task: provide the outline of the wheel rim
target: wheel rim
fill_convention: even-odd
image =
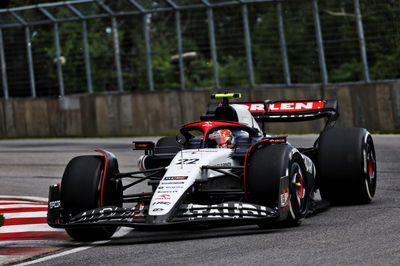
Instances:
[[[375,178],[374,177],[374,164],[372,156],[370,155],[368,159],[367,168],[368,166],[368,175],[370,178],[371,179]]]
[[[299,172],[297,173],[296,173],[293,179],[294,180],[294,184],[296,189],[296,196],[299,203],[304,197],[305,192],[304,185],[304,181],[302,176],[300,172]]]
[[[298,163],[294,163],[292,166],[291,182],[290,187],[291,185],[291,201],[290,199],[291,206],[291,210],[292,216],[296,216],[303,215],[303,214],[306,210],[307,206],[306,201],[306,193],[307,195],[305,180],[302,173],[300,165]]]
[[[367,152],[366,159],[366,172],[365,183],[367,192],[369,199],[370,197],[371,200],[375,193],[376,183],[376,160],[375,153],[372,142],[372,140],[370,137],[367,139],[366,148]]]

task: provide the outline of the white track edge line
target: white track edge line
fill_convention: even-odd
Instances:
[[[15,265],[18,266],[23,266],[30,265],[43,262],[60,257],[68,255],[82,251],[95,247],[99,245],[107,243],[116,239],[111,239],[109,240],[98,241],[92,242],[89,244],[92,246],[88,246],[80,247],[69,250],[59,253],[51,255],[34,260],[25,262],[18,264]],[[117,231],[114,236],[121,237],[127,234],[133,230],[132,228],[122,227]],[[119,232],[119,231],[123,231],[124,232]]]
[[[75,253],[88,249],[92,248],[94,246],[84,246],[86,247],[82,247],[76,248],[66,251],[48,256],[38,259],[26,262],[20,263],[15,265],[20,266],[30,265],[38,263],[43,262],[56,258],[71,254]]]

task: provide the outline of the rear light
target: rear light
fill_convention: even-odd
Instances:
[[[134,146],[134,149],[137,150],[146,150],[153,149],[155,147],[155,143],[154,142],[146,141],[136,141],[138,142],[133,142]]]

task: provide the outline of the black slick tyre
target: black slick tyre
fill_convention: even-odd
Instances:
[[[333,128],[323,133],[320,138],[318,145],[317,170],[318,182],[322,198],[329,201],[334,204],[344,205],[349,204],[362,204],[369,203],[375,194],[377,179],[377,174],[376,159],[373,140],[371,136],[366,129],[360,128]]]
[[[72,217],[84,211],[94,209],[99,207],[103,207],[100,200],[100,188],[103,176],[104,160],[103,156],[80,156],[72,159],[68,164],[64,172],[61,183],[61,202],[65,216]],[[71,228],[67,228],[66,231],[73,239],[80,241],[95,241],[109,238],[116,232],[117,226],[101,226],[99,227]],[[106,180],[104,187],[104,199],[103,206],[107,205],[120,206],[122,202],[120,196],[122,192],[121,187],[122,185],[120,181],[116,181]]]
[[[277,208],[282,209],[281,214],[285,215],[283,219],[279,222],[278,226],[296,226],[300,224],[307,212],[309,201],[309,189],[308,179],[305,175],[305,171],[300,154],[295,154],[291,155],[292,149],[289,145],[270,145],[254,152],[249,159],[249,161],[246,165],[246,191],[249,202],[258,204],[272,208]],[[271,225],[269,221],[257,223],[261,227],[270,227]],[[282,182],[282,177],[286,177],[286,182]],[[285,202],[282,202],[282,197],[286,198]]]

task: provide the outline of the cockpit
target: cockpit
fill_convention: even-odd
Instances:
[[[232,149],[236,147],[238,143],[251,143],[253,138],[259,137],[259,132],[253,128],[251,128],[242,123],[227,121],[197,121],[199,122],[190,123],[182,126],[181,133],[185,138],[185,142],[184,147],[188,149],[199,148],[228,148]]]

